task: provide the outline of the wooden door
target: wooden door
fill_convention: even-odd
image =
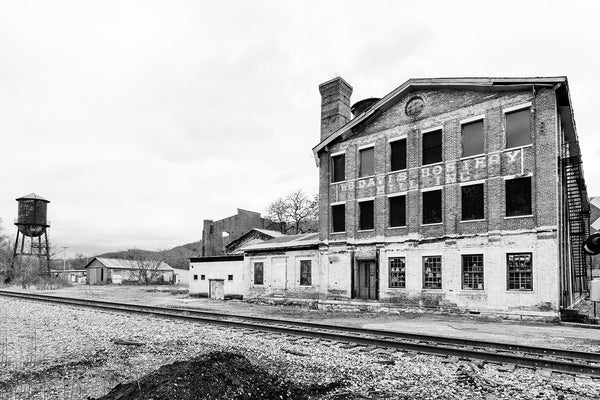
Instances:
[[[354,278],[355,294],[354,298],[365,299],[377,299],[377,265],[375,260],[367,260],[363,261],[358,261],[355,265]]]
[[[224,280],[210,280],[209,283],[209,297],[213,299],[218,299],[223,300],[224,298]]]

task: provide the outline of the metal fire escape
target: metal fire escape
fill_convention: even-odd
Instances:
[[[590,233],[590,228],[589,217],[590,211],[585,183],[582,172],[581,161],[580,155],[563,157],[562,162],[566,195],[566,202],[567,208],[565,214],[568,224],[568,236],[569,250],[571,261],[571,287],[573,296],[577,297],[585,293],[588,289],[588,280],[587,271],[589,263],[589,257],[583,251],[583,243]]]

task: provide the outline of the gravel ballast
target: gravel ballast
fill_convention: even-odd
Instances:
[[[149,378],[163,366],[218,354],[227,359],[239,360],[248,371],[248,364],[279,382],[285,382],[304,398],[343,399],[527,399],[531,398],[600,399],[600,380],[498,365],[475,363],[463,360],[405,353],[384,349],[348,346],[343,344],[170,320],[155,317],[132,315],[12,299],[0,298],[0,398],[21,399],[74,399],[101,398],[118,385],[142,385],[155,380]],[[166,380],[162,386],[175,385],[176,381]],[[328,388],[319,392],[310,392],[316,388]],[[303,394],[298,388],[307,388]]]

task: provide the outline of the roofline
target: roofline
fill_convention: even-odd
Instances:
[[[465,88],[471,87],[486,88],[490,88],[494,86],[545,85],[556,85],[567,84],[567,76],[559,76],[557,77],[510,78],[506,77],[496,78],[486,77],[488,78],[478,78],[474,77],[466,78],[418,78],[410,79],[392,91],[360,115],[351,120],[346,124],[335,131],[313,148],[316,164],[319,165],[318,155],[326,146],[342,135],[356,126],[382,111],[384,111],[392,105],[388,104],[401,95],[414,88],[425,87],[442,87]]]
[[[190,263],[197,262],[210,262],[233,261],[243,261],[244,257],[243,255],[239,255],[235,254],[237,255],[227,255],[213,256],[197,257],[193,257],[189,258],[190,262]]]
[[[255,253],[266,252],[281,250],[299,250],[314,249],[318,249],[319,247],[318,243],[309,243],[307,244],[302,244],[295,246],[282,246],[266,247],[254,249],[250,248],[244,251],[245,254]],[[261,244],[255,245],[257,246]]]

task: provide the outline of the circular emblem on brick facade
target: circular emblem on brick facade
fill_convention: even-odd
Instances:
[[[406,103],[405,110],[406,115],[410,117],[414,117],[420,114],[424,108],[425,106],[425,102],[423,98],[419,96],[414,96],[416,97],[413,97]]]

